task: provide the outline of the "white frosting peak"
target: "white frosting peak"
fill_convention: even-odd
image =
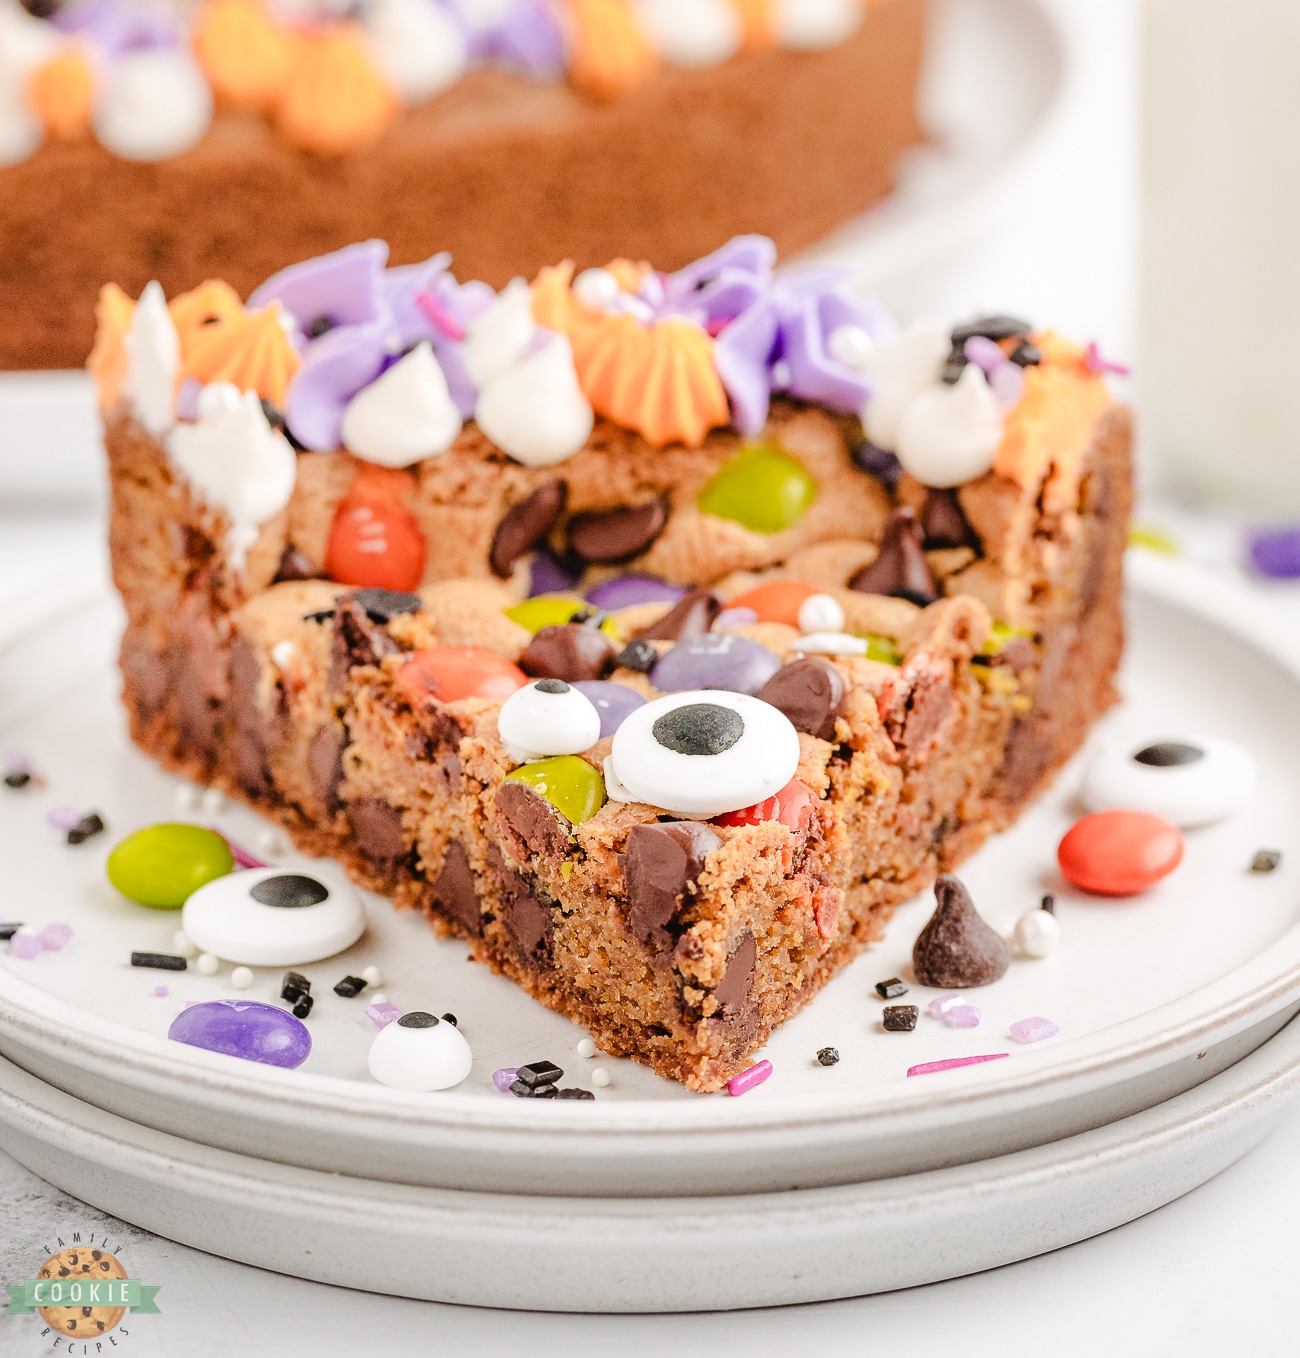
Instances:
[[[104,95],[95,113],[95,132],[104,147],[124,159],[150,161],[166,159],[190,148],[202,138],[211,122],[213,106],[209,85],[197,64],[186,52],[154,49],[127,53],[111,65]]]
[[[24,74],[18,68],[5,65],[0,53],[0,166],[16,164],[26,159],[40,146],[44,136],[44,127],[26,99]]]
[[[342,423],[342,443],[358,458],[386,467],[406,467],[422,459],[446,452],[462,429],[462,418],[450,395],[445,377],[427,341],[419,344],[349,402]]]
[[[463,347],[463,357],[470,377],[480,391],[525,354],[536,328],[531,309],[531,292],[524,278],[515,278],[497,296],[487,309],[469,325]]]
[[[904,411],[914,396],[938,381],[951,346],[949,328],[924,322],[897,337],[869,346],[853,365],[871,382],[872,394],[864,405],[861,418],[867,436],[876,446],[895,452]]]
[[[740,48],[743,32],[738,12],[730,0],[632,0],[636,16],[664,59],[670,64],[689,67],[711,66],[727,60]]]
[[[1003,435],[1003,407],[977,365],[968,363],[956,385],[935,384],[914,397],[903,414],[896,453],[904,469],[928,487],[953,487],[988,472]]]
[[[142,292],[134,310],[125,343],[129,356],[129,364],[123,390],[138,421],[155,438],[162,436],[174,424],[176,387],[180,364],[180,344],[160,283],[151,280]]]
[[[864,0],[776,0],[772,23],[777,42],[782,46],[806,50],[814,50],[832,47],[846,41],[862,23],[864,16]]]
[[[510,367],[481,391],[474,414],[480,427],[490,439],[515,460],[529,466],[547,466],[562,462],[580,450],[590,436],[594,421],[593,410],[581,390],[574,367],[571,345],[566,337],[556,334],[540,350]]]
[[[460,29],[444,10],[427,0],[375,0],[363,13],[370,43],[381,68],[406,102],[416,103],[430,98],[454,84],[464,72],[467,58],[466,45]]]

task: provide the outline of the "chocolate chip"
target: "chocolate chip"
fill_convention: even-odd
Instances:
[[[914,511],[908,506],[899,506],[892,511],[886,521],[878,555],[874,561],[858,570],[849,580],[849,588],[862,593],[891,595],[902,589],[907,589],[932,601],[937,595],[936,581],[924,556],[921,534]]]
[[[384,625],[395,616],[418,612],[423,606],[423,601],[418,594],[375,587],[368,587],[355,590],[353,597],[372,622]]]
[[[352,667],[376,665],[384,656],[400,653],[400,648],[381,623],[374,622],[354,595],[344,595],[336,602],[331,654],[331,665],[327,681],[327,690],[334,695],[341,692]]]
[[[963,513],[955,489],[927,488],[927,494],[920,521],[925,549],[976,547],[978,542]]]
[[[560,679],[544,679],[537,682],[535,687],[538,692],[553,695],[559,695],[570,691],[570,685]]]
[[[635,633],[637,639],[679,641],[707,633],[723,607],[722,600],[709,589],[693,589],[681,598],[668,613],[657,622]]]
[[[737,1014],[745,1007],[751,992],[756,968],[757,956],[756,941],[752,931],[747,930],[737,946],[730,955],[722,978],[714,992],[715,998],[725,1014]]]
[[[980,317],[967,324],[954,328],[951,337],[954,346],[963,346],[967,339],[978,336],[998,341],[1028,334],[1032,328],[1029,322],[1014,317],[1003,315]]]
[[[425,1029],[434,1027],[439,1024],[439,1018],[425,1011],[412,1011],[404,1015],[396,1021],[399,1027],[418,1029]]]
[[[816,1054],[818,1063],[824,1067],[829,1067],[838,1063],[840,1059],[840,1054],[836,1048],[827,1046],[818,1050]]]
[[[648,674],[658,662],[659,652],[650,642],[633,638],[615,658],[615,668],[625,668],[636,672]]]
[[[643,505],[577,513],[571,518],[567,530],[568,548],[582,560],[591,563],[611,563],[629,560],[647,550],[665,528],[669,510],[663,498],[657,498]]]
[[[531,550],[546,538],[563,513],[567,503],[568,488],[565,482],[557,479],[542,485],[523,500],[509,508],[498,524],[493,537],[489,558],[492,571],[501,578],[508,578],[520,556]]]
[[[1003,976],[1010,963],[1010,950],[1006,942],[978,914],[964,885],[953,875],[941,875],[935,883],[936,910],[915,941],[913,952],[913,965],[918,983],[927,986],[951,989],[961,989],[990,984]]]
[[[1266,849],[1257,851],[1251,862],[1251,871],[1258,873],[1268,873],[1273,871],[1281,864],[1282,856],[1280,851]]]
[[[130,965],[135,968],[148,968],[175,971],[187,971],[187,960],[181,956],[148,952],[132,951]]]
[[[883,1011],[882,1018],[882,1025],[885,1031],[896,1031],[909,1032],[915,1030],[919,1015],[919,1008],[915,1005],[905,1005],[901,1006],[886,1006]]]
[[[907,993],[908,987],[900,978],[894,977],[876,983],[874,989],[881,999],[890,999],[897,998]]]
[[[489,845],[487,857],[498,881],[501,913],[504,925],[512,937],[521,963],[540,970],[552,966],[553,926],[551,903],[545,899],[521,876],[506,867],[500,853],[493,845]]]
[[[326,900],[330,894],[327,887],[317,879],[301,874],[282,874],[261,880],[250,889],[250,896],[260,903],[270,907],[290,909],[311,907]]]
[[[406,841],[400,810],[381,799],[372,797],[359,799],[348,804],[348,815],[358,847],[362,854],[376,864],[392,864],[406,852]]]
[[[890,494],[894,493],[903,472],[902,466],[896,455],[867,441],[856,446],[851,453],[852,460],[857,467],[875,477]]]
[[[694,703],[675,708],[661,716],[653,723],[652,732],[658,744],[677,753],[693,756],[711,756],[723,753],[739,741],[744,731],[744,721],[740,714],[732,708],[710,703]]]
[[[541,628],[534,636],[518,661],[519,667],[529,676],[562,679],[569,683],[602,678],[613,668],[617,652],[609,638],[597,628],[570,623]]]
[[[525,1084],[530,1090],[549,1085],[554,1085],[564,1076],[564,1070],[549,1060],[542,1060],[521,1066],[516,1071],[516,1079]]]
[[[709,826],[695,821],[679,821],[663,824],[634,826],[629,832],[623,857],[623,869],[629,903],[628,923],[631,934],[641,941],[663,949],[673,942],[669,928],[693,893],[708,855],[722,846],[722,838]]]
[[[340,724],[331,720],[319,729],[312,737],[307,750],[307,770],[312,789],[317,798],[332,812],[339,806],[338,791],[344,776],[342,758],[346,742],[344,732]]]
[[[1187,765],[1198,761],[1204,757],[1204,751],[1198,747],[1182,743],[1172,742],[1164,742],[1146,747],[1133,755],[1134,761],[1147,766],[1158,767],[1173,767]]]
[[[67,831],[66,839],[68,844],[76,846],[103,832],[106,827],[104,822],[98,814],[92,812],[81,818],[78,823]]]
[[[294,971],[287,971],[282,979],[281,998],[287,1002],[292,1004],[311,991],[311,982],[301,974]]]
[[[844,678],[832,663],[820,657],[808,657],[784,665],[758,693],[758,697],[784,713],[796,730],[830,742],[835,738],[835,720],[841,709],[845,690]]]
[[[497,809],[519,836],[529,851],[556,859],[565,857],[573,825],[553,805],[525,783],[515,780],[505,780],[498,789],[495,800]]]
[[[321,573],[305,555],[291,543],[287,543],[282,553],[276,573],[272,583],[299,581],[321,578]]]
[[[1009,356],[1010,361],[1022,367],[1035,366],[1041,363],[1041,354],[1037,347],[1025,339],[1013,350]]]
[[[918,754],[930,748],[952,709],[955,699],[947,671],[924,668],[912,673],[909,683],[896,690],[881,714],[886,731],[895,747],[910,754]]]
[[[471,937],[481,937],[483,930],[481,909],[476,880],[471,868],[467,851],[461,841],[453,840],[448,844],[442,867],[432,889],[433,902],[455,921],[460,924]]]
[[[344,998],[353,998],[366,988],[367,983],[363,978],[347,975],[333,986],[333,992]]]

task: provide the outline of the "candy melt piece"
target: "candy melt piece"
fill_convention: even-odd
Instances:
[[[359,896],[350,885],[335,879],[328,884],[316,877],[275,868],[250,869],[216,879],[192,894],[184,905],[182,918],[185,932],[200,949],[229,961],[254,966],[292,966],[327,958],[350,946],[364,932],[365,920]]]
[[[731,633],[696,635],[680,642],[662,656],[651,675],[652,684],[664,693],[701,689],[731,690],[747,694],[756,694],[781,667],[780,660],[767,648],[752,640]]]
[[[616,732],[607,766],[615,778],[609,794],[625,801],[638,801],[687,815],[715,816],[753,806],[777,795],[791,781],[799,762],[799,737],[789,719],[774,707],[749,695],[715,690],[688,691],[659,698],[632,712]]]
[[[450,1088],[462,1082],[471,1072],[473,1061],[471,1049],[456,1024],[423,1011],[413,1011],[384,1026],[372,1041],[368,1056],[368,1067],[375,1080],[389,1087],[417,1092],[431,1092]]]
[[[498,713],[498,734],[513,756],[521,760],[538,759],[558,755],[575,755],[589,748],[601,737],[601,718],[591,700],[577,688],[559,679],[543,679],[520,688],[507,699]]]
[[[529,682],[527,676],[515,665],[495,652],[477,647],[436,646],[417,651],[397,671],[396,684],[413,704],[430,695],[444,703],[474,697],[502,701]]]
[[[793,830],[802,829],[813,816],[817,803],[817,797],[809,787],[798,779],[793,779],[774,796],[750,806],[716,817],[717,824],[734,827],[757,824],[767,821],[778,821]]]
[[[698,493],[697,505],[702,512],[733,521],[754,532],[774,534],[788,529],[804,515],[816,498],[816,483],[801,463],[780,449],[769,445],[759,445],[741,451],[722,467]]]
[[[106,868],[109,880],[122,894],[141,904],[160,909],[179,909],[192,893],[209,882],[232,872],[234,868],[234,859],[229,845],[221,835],[202,827],[183,823],[162,823],[144,828],[120,842],[109,855]]]
[[[573,755],[561,755],[530,763],[506,776],[505,783],[522,783],[552,805],[570,824],[579,824],[593,817],[606,802],[606,791],[603,777],[591,764]]]
[[[1094,813],[1079,820],[1063,838],[1057,850],[1061,872],[1072,885],[1097,895],[1130,896],[1145,890],[1172,871],[1183,858],[1183,837],[1177,826],[1159,816],[1145,812],[1119,809]]]
[[[631,712],[644,705],[646,701],[643,695],[623,684],[611,681],[595,680],[581,680],[572,686],[585,695],[594,706],[600,718],[600,738],[613,735]]]
[[[311,1052],[312,1040],[307,1027],[294,1016],[275,1006],[255,1001],[224,999],[191,1005],[173,1020],[167,1034],[171,1040],[234,1057],[289,1069],[299,1067]]]
[[[1087,769],[1082,790],[1083,800],[1090,811],[1129,809],[1150,812],[1185,828],[1207,824],[1225,817],[1242,808],[1254,794],[1257,781],[1255,761],[1242,747],[1220,738],[1184,733],[1130,747],[1104,749]]]

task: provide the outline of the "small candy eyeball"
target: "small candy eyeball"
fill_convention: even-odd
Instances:
[[[1027,957],[1038,959],[1048,956],[1059,943],[1061,931],[1059,923],[1054,916],[1045,910],[1037,908],[1026,912],[1018,919],[1014,928],[1013,939],[1017,951]]]
[[[350,946],[364,932],[365,920],[360,898],[352,885],[332,876],[328,884],[319,878],[278,868],[248,869],[220,877],[190,895],[181,913],[184,931],[200,950],[234,963],[252,966],[294,966],[324,959]]]
[[[601,736],[601,716],[593,702],[578,688],[560,679],[548,678],[529,683],[511,695],[502,706],[498,715],[498,734],[512,755],[522,762],[556,756],[577,754],[591,747]]]
[[[1081,791],[1089,811],[1128,809],[1150,812],[1186,829],[1224,819],[1246,805],[1255,792],[1257,777],[1255,761],[1242,747],[1221,738],[1185,733],[1135,745],[1103,749],[1088,768]]]
[[[432,1092],[447,1089],[461,1083],[470,1073],[473,1062],[470,1046],[456,1024],[423,1011],[413,1011],[382,1027],[371,1043],[368,1058],[369,1071],[375,1080],[389,1087],[416,1092]]]
[[[713,816],[751,806],[775,795],[791,781],[799,762],[799,734],[784,713],[769,704],[746,694],[719,690],[681,692],[657,699],[629,714],[615,734],[608,764],[615,776],[615,786],[622,797],[686,815]]]
[[[802,633],[843,633],[846,620],[844,610],[838,601],[828,594],[812,594],[800,607],[798,613],[798,626]]]

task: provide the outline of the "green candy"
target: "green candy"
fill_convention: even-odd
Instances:
[[[879,634],[866,634],[867,646],[866,658],[872,660],[898,666],[902,664],[902,655],[898,650],[893,639]]]
[[[110,854],[107,863],[107,875],[114,887],[124,895],[140,904],[159,909],[179,909],[194,891],[211,881],[230,873],[235,865],[229,845],[221,835],[207,829],[187,823],[163,823],[144,828],[119,843]]]
[[[582,600],[563,596],[542,595],[526,600],[505,610],[505,616],[534,633],[545,627],[566,624],[578,612],[588,607]]]
[[[789,528],[810,508],[816,497],[816,483],[801,463],[780,449],[770,445],[758,445],[744,449],[723,466],[698,493],[697,506],[703,512],[738,522],[752,531],[773,534]]]
[[[579,824],[593,817],[607,800],[603,777],[593,766],[577,756],[562,755],[527,764],[507,775],[506,780],[524,783],[555,807],[571,824]]]
[[[991,627],[990,632],[981,649],[983,655],[995,655],[1001,652],[1010,641],[1021,638],[1032,640],[1035,634],[1033,630],[1025,627],[1014,627],[996,620]]]

